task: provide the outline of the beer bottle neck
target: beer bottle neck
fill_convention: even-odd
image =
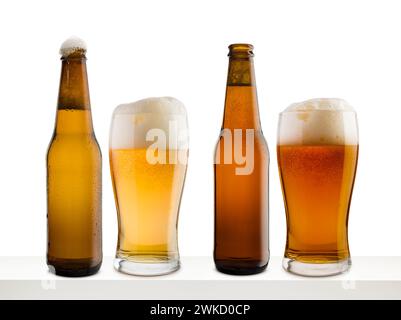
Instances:
[[[60,83],[58,101],[58,109],[69,109],[90,110],[90,103],[86,63],[86,59],[84,55],[81,55],[77,57],[62,58],[62,66]]]
[[[58,100],[57,109],[56,132],[59,133],[92,133],[93,131],[90,104],[89,89],[88,84],[86,64],[86,58],[82,53],[81,55],[64,58],[62,58],[62,66]]]
[[[223,128],[236,129],[234,128],[245,129],[260,129],[260,125],[258,105],[256,85],[253,60],[252,46],[240,44],[230,46],[229,61],[226,95],[224,115]]]

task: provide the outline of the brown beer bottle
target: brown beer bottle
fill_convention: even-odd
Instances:
[[[47,216],[48,228],[47,261],[50,271],[58,275],[74,277],[91,275],[98,271],[102,263],[101,203],[102,197],[101,152],[93,131],[86,65],[86,47],[82,40],[75,38],[71,38],[64,43],[60,51],[62,55],[62,65],[55,130],[48,149],[47,158]]]
[[[261,272],[266,268],[269,259],[268,238],[268,177],[269,155],[268,148],[261,129],[259,114],[253,62],[253,46],[248,44],[234,44],[229,46],[229,63],[223,123],[221,133],[216,147],[214,171],[215,175],[215,224],[214,257],[216,268],[221,272],[240,275],[253,274]]]

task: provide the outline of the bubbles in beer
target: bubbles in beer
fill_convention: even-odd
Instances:
[[[110,136],[110,148],[115,149],[140,148],[145,148],[153,144],[155,138],[160,138],[164,135],[166,142],[165,149],[188,149],[188,132],[187,115],[185,107],[183,103],[176,99],[171,97],[160,97],[158,98],[150,98],[131,103],[120,105],[114,110]]]
[[[87,49],[86,43],[80,38],[73,36],[64,41],[61,46],[60,50],[60,54],[64,57],[67,57],[76,52],[79,52],[86,53]]]
[[[287,127],[279,129],[278,144],[283,145],[351,145],[358,144],[358,129],[355,123],[355,112],[351,105],[344,100],[333,98],[318,98],[292,104],[279,115],[286,120],[282,123]]]

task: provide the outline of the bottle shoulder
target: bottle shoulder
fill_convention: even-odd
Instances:
[[[218,137],[215,149],[215,155],[219,148],[221,153],[227,147],[232,151],[239,147],[244,150],[247,150],[247,145],[257,151],[261,154],[265,154],[269,159],[269,150],[268,146],[267,141],[264,136],[262,130],[256,130],[248,129],[248,131],[241,129],[225,129],[223,128],[220,133],[219,137]]]
[[[246,128],[234,128],[224,127],[220,129],[219,137],[219,141],[226,137],[230,137],[234,138],[235,136],[240,137],[244,139],[248,136],[249,137],[253,137],[254,139],[255,140],[263,142],[267,145],[267,142],[264,136],[262,129]]]
[[[101,157],[101,150],[96,138],[93,134],[54,134],[49,144],[48,150],[48,154],[53,152],[62,153],[78,152],[85,153],[99,153]]]

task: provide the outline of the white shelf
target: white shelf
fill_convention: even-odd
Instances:
[[[323,278],[308,278],[292,275],[284,271],[281,266],[281,257],[271,257],[267,271],[260,274],[251,276],[232,276],[219,273],[215,270],[212,258],[208,257],[181,257],[182,266],[180,270],[170,275],[154,277],[140,277],[125,275],[113,270],[111,257],[104,258],[102,267],[99,273],[93,276],[84,278],[66,278],[56,276],[48,272],[44,257],[0,257],[0,299],[160,299],[401,299],[401,257],[354,257],[350,272],[338,276]]]

